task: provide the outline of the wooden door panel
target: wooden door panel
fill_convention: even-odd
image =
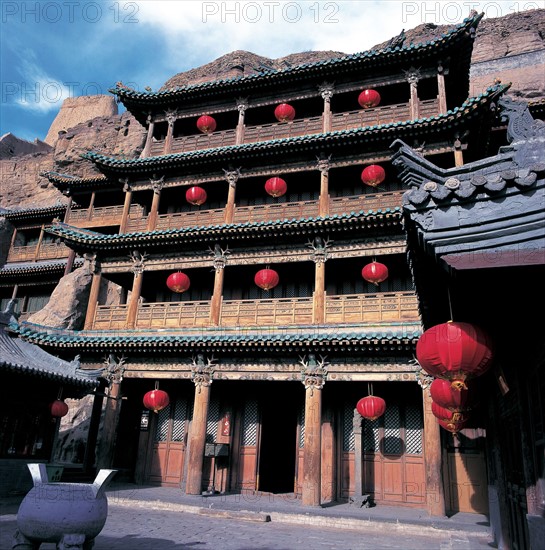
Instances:
[[[486,465],[482,453],[470,454],[456,452],[448,454],[449,469],[451,510],[455,511],[488,514],[488,509],[487,478]]]
[[[167,483],[180,483],[182,477],[184,456],[185,449],[183,443],[179,442],[172,442],[169,446],[168,456],[166,462],[166,469],[164,477],[164,481]]]
[[[239,467],[237,488],[240,490],[248,490],[253,491],[256,489],[257,455],[257,446],[246,446],[241,448],[239,459]]]
[[[395,502],[399,502],[403,501],[403,465],[401,461],[389,461],[385,460],[382,465],[383,467],[384,499]]]
[[[167,447],[166,443],[160,443],[154,445],[152,452],[152,457],[149,477],[151,481],[162,481],[163,471],[164,473],[166,469],[167,455]]]
[[[406,461],[405,466],[405,479],[404,486],[405,498],[407,502],[418,503],[425,503],[425,470],[423,461],[420,457],[421,460],[412,462]]]

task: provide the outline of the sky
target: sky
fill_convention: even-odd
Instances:
[[[200,66],[234,50],[247,50],[266,57],[275,58],[298,52],[317,50],[333,50],[348,53],[363,51],[421,23],[454,24],[461,22],[471,10],[484,11],[486,17],[497,17],[520,11],[545,7],[545,1],[490,1],[484,2],[367,0],[335,1],[300,0],[243,1],[137,0],[1,0],[0,45],[1,118],[0,135],[10,132],[23,139],[44,138],[64,99],[72,96],[104,94],[119,81],[141,90],[148,86],[156,91],[174,74]]]

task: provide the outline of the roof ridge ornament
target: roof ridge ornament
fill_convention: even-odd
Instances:
[[[501,112],[501,119],[508,122],[507,133],[507,137],[510,143],[541,137],[545,137],[545,122],[538,119],[534,119],[530,112],[526,101],[516,101],[511,97],[506,95],[498,100]]]

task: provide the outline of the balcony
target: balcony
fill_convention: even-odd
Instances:
[[[402,292],[331,296],[326,296],[325,305],[325,324],[400,322],[405,321],[415,321],[419,319],[417,299],[413,292]],[[244,327],[307,325],[313,323],[313,299],[309,297],[254,300],[224,300],[221,305],[220,326],[229,327],[246,326]],[[210,326],[210,301],[189,301],[184,302],[146,303],[139,305],[136,320],[136,329],[163,328],[185,328]],[[96,312],[92,328],[96,330],[109,330],[125,328],[128,305],[116,306],[98,306]]]
[[[337,131],[411,120],[409,103],[400,103],[371,108],[332,114],[331,123],[331,131]],[[323,119],[322,115],[303,119],[298,119],[284,123],[273,123],[244,127],[243,143],[250,143],[323,133]],[[178,137],[172,140],[171,153],[179,153],[232,145],[236,145],[236,129],[214,132],[207,135],[193,135]],[[439,98],[419,101],[419,118],[434,116],[439,114]],[[165,139],[152,142],[150,150],[150,156],[159,156],[164,154]]]
[[[7,260],[9,262],[19,262],[39,260],[58,259],[67,258],[69,254],[69,248],[62,243],[42,243],[37,251],[37,245],[15,246],[10,249]]]
[[[67,222],[73,226],[86,228],[104,226],[120,225],[123,211],[123,205],[118,206],[98,207],[94,207],[86,209],[82,209],[70,210]],[[144,208],[139,205],[135,204],[130,206],[129,214],[129,218],[140,219],[144,216]]]
[[[247,206],[237,206],[234,211],[233,223],[262,222],[290,219],[306,218],[319,216],[319,201],[300,201],[298,202],[279,203]],[[329,207],[330,215],[337,215],[346,213],[400,207],[403,191],[395,191],[382,193],[344,197],[330,199]],[[158,215],[156,230],[162,230],[201,226],[216,225],[224,223],[225,209],[215,209],[180,213],[164,214]],[[143,231],[147,230],[147,218],[129,218],[127,225],[127,232]]]

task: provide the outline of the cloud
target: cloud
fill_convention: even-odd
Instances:
[[[23,59],[18,67],[18,71],[22,78],[21,82],[3,83],[4,93],[9,102],[10,98],[14,104],[26,110],[42,114],[59,109],[63,101],[71,95],[69,87],[63,83],[47,75],[44,71],[33,59],[33,55],[29,54],[27,58]]]

